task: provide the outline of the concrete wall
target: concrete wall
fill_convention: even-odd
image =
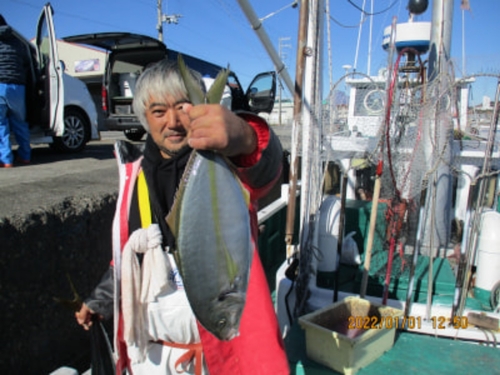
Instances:
[[[44,211],[35,211],[22,216],[11,217],[0,220],[0,234],[2,254],[0,261],[1,348],[0,361],[0,374],[47,374],[64,365],[75,368],[82,372],[90,367],[89,355],[90,341],[89,333],[77,326],[73,313],[54,301],[53,297],[72,299],[73,297],[66,275],[69,274],[78,292],[84,298],[99,280],[101,275],[108,268],[111,255],[111,226],[116,200],[116,194],[66,199]]]

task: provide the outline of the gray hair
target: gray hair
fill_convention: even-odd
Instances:
[[[166,96],[173,96],[176,100],[187,99],[189,97],[179,69],[177,61],[164,59],[148,67],[140,76],[136,83],[133,104],[133,110],[140,122],[147,132],[149,132],[149,125],[146,118],[146,108],[152,97],[155,98],[162,98]],[[199,84],[203,91],[206,91],[202,76],[196,71],[189,69],[194,78]]]

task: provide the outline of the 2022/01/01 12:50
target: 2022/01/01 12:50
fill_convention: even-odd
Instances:
[[[418,316],[405,316],[401,317],[397,316],[349,316],[348,321],[348,329],[380,329],[384,328],[389,329],[395,328],[422,329],[422,317]],[[450,319],[444,316],[432,316],[430,320],[433,329],[445,329]],[[466,329],[468,326],[468,321],[467,317],[463,317],[455,316],[453,320],[452,328],[459,329]]]

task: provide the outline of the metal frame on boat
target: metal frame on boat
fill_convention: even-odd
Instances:
[[[384,149],[379,125],[390,127],[398,113],[388,104],[390,84],[394,82],[398,91],[398,73],[409,77],[422,64],[407,54],[406,60],[414,64],[410,69],[394,71],[394,59],[390,57],[387,70],[374,77],[346,75],[345,82],[351,86],[347,126],[344,132],[328,133],[319,119],[326,118],[321,116],[317,67],[318,50],[321,22],[318,17],[324,12],[321,2],[303,0],[300,9],[308,13],[299,29],[307,29],[307,39],[299,40],[299,46],[308,46],[310,66],[303,66],[308,84],[296,83],[304,90],[294,104],[302,106],[295,119],[294,128],[301,127],[302,143],[298,146],[297,130],[293,130],[290,184],[282,188],[282,197],[260,211],[258,220],[266,228],[275,228],[276,234],[267,233],[262,237],[260,246],[264,261],[268,258],[282,261],[274,279],[270,278],[271,287],[275,286],[276,307],[281,329],[292,359],[297,346],[305,345],[296,323],[299,316],[322,308],[350,296],[360,296],[374,303],[380,303],[405,311],[397,329],[406,339],[407,335],[425,335],[434,340],[450,340],[479,344],[493,367],[499,367],[498,352],[491,352],[500,338],[499,322],[500,318],[500,243],[491,229],[500,215],[495,204],[498,195],[495,190],[487,208],[483,203],[486,186],[497,174],[500,162],[500,155],[494,140],[498,119],[500,83],[498,84],[487,139],[472,138],[464,132],[468,113],[469,84],[474,81],[474,76],[456,79],[447,75],[447,62],[451,32],[453,2],[436,0],[433,5],[433,16],[427,49],[419,50],[416,55],[430,51],[424,76],[435,91],[425,91],[425,95],[433,95],[437,115],[427,125],[439,138],[433,139],[428,133],[423,141],[431,144],[437,139],[442,153],[433,170],[422,175],[422,200],[414,199],[413,241],[401,245],[400,255],[392,254],[387,245],[392,240],[385,215],[392,202],[388,200],[360,199],[355,190],[358,169],[353,165],[364,158],[369,166],[363,172],[377,180],[383,172],[377,170],[378,163],[383,161]],[[321,208],[324,196],[324,178],[322,174],[329,162],[336,163],[341,176],[346,176],[347,182],[339,191],[341,208]],[[368,265],[339,265],[344,233],[357,230],[356,240],[362,259],[366,261],[368,247],[373,248]],[[395,32],[384,45],[396,55],[414,42],[410,33],[396,46]],[[325,284],[317,277],[325,275],[318,265],[326,252],[335,253]],[[321,231],[334,237],[337,245],[327,249],[317,249]],[[332,231],[333,226],[318,228],[322,215],[336,216],[337,232]],[[481,286],[471,284],[472,276],[481,271],[485,276]],[[419,82],[411,80],[408,88],[413,94],[424,86]],[[457,363],[458,348],[452,363],[441,357],[452,369]],[[298,173],[298,160],[301,161],[301,181],[294,181]],[[451,233],[452,222],[459,222],[459,231]],[[283,216],[286,206],[289,219],[285,229]],[[356,109],[360,100],[365,107],[364,112]],[[276,245],[276,236],[282,237],[285,243]],[[276,263],[267,263],[267,269],[276,269]],[[409,148],[402,151],[412,155],[416,149]],[[274,244],[266,247],[268,238],[274,238]],[[291,359],[298,374],[299,362]],[[474,362],[463,353],[462,361]],[[357,90],[368,90],[363,97]],[[280,257],[267,255],[279,251]],[[393,20],[392,31],[398,30]],[[500,76],[492,76],[499,82]]]

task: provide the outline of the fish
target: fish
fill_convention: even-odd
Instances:
[[[214,81],[207,93],[205,94],[199,84],[194,79],[183,59],[181,53],[178,56],[178,66],[185,85],[188,92],[189,98],[193,105],[204,104],[216,104],[220,103],[227,81],[230,72],[229,67],[220,71]]]
[[[172,208],[166,219],[176,241],[176,248],[173,252],[183,282],[186,295],[195,316],[200,324],[220,340],[230,340],[239,335],[239,327],[245,303],[253,251],[249,211],[249,194],[238,178],[225,157],[218,153],[211,151],[194,150],[191,154],[175,196]],[[222,95],[221,82],[225,84],[228,72],[221,72],[206,96],[193,88],[198,87],[184,66],[181,71],[193,105],[204,103],[218,103]],[[190,94],[192,90],[196,90],[195,95]]]

